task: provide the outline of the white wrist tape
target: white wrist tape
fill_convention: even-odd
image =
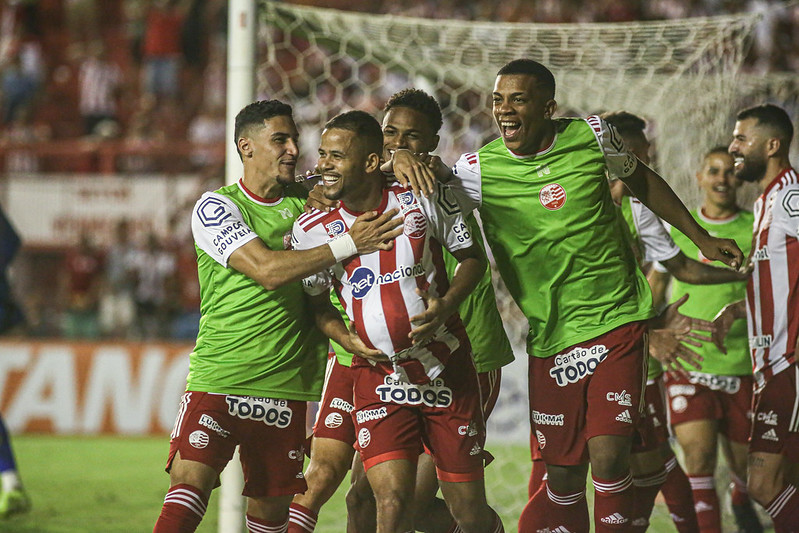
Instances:
[[[351,236],[347,233],[346,233],[339,236],[327,243],[329,246],[337,262],[340,262],[352,256],[357,254],[357,248]]]

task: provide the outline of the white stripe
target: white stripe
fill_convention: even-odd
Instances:
[[[267,526],[253,522],[248,516],[246,519],[246,524],[249,531],[255,533],[286,533],[288,526],[288,520],[284,523],[278,526]]]
[[[665,467],[667,474],[671,472],[674,468],[678,466],[677,458],[673,456],[671,459],[666,462]]]
[[[775,500],[772,504],[766,511],[772,517],[774,517],[781,512],[785,505],[788,501],[793,495],[796,491],[796,487],[790,484]]]
[[[206,511],[206,505],[193,493],[183,489],[168,492],[164,500],[165,504],[170,503],[181,505],[188,508],[202,518]]]
[[[289,514],[289,522],[296,524],[311,532],[313,531],[318,521],[300,511],[290,507]]]
[[[190,401],[192,392],[185,392],[181,397],[178,412],[174,426],[169,439],[176,439],[180,434],[180,430],[182,426],[183,419],[188,408]]]
[[[633,484],[637,487],[650,487],[662,485],[665,481],[668,474],[665,470],[663,470],[647,477],[633,478]]]
[[[791,419],[789,426],[789,432],[799,432],[799,364],[794,363],[794,367],[795,371],[795,375],[794,404]]]
[[[702,489],[715,489],[714,477],[710,476],[706,477],[689,477],[689,482],[693,490]]]
[[[568,495],[560,496],[552,492],[548,484],[546,487],[548,496],[551,501],[559,505],[566,506],[571,505],[580,501],[584,496],[584,492],[577,493]]]
[[[632,478],[629,473],[625,478],[617,482],[613,483],[609,483],[597,482],[594,478],[592,481],[596,491],[604,493],[615,493],[624,491],[632,485]]]

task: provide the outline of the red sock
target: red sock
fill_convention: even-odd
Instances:
[[[318,513],[311,510],[299,504],[292,502],[289,509],[289,517],[287,533],[311,533],[314,531],[318,517]]]
[[[155,525],[153,533],[193,533],[200,523],[206,511],[207,499],[200,489],[187,484],[179,484],[170,488],[166,495],[161,513]]]
[[[577,532],[589,530],[589,515],[584,492],[566,495],[559,495],[554,493],[545,482],[543,487],[534,494],[525,507],[519,519],[518,533],[536,533],[541,530],[547,530],[560,533],[564,531]]]
[[[700,529],[703,533],[721,533],[721,529],[720,506],[718,496],[716,491],[714,477],[712,476],[689,476],[695,507],[696,516]]]
[[[249,533],[286,533],[289,531],[288,526],[288,520],[276,522],[270,521],[247,514],[246,517],[246,523]]]
[[[788,485],[766,506],[766,511],[772,518],[774,525],[775,533],[795,533],[799,532],[799,493],[796,486],[792,485]]]
[[[678,533],[695,533],[699,531],[691,488],[688,478],[677,461],[676,457],[672,456],[666,463],[665,467],[668,474],[664,483],[659,490],[664,498]]]
[[[624,530],[629,530],[634,508],[635,492],[633,488],[631,475],[629,473],[624,476],[613,480],[602,480],[592,475],[595,491],[594,510],[595,533],[600,533]]]
[[[644,532],[648,529],[650,516],[655,503],[655,499],[662,485],[665,481],[667,473],[664,467],[653,473],[643,476],[637,477],[633,477],[633,482],[635,494],[635,503],[631,531],[640,532]]]

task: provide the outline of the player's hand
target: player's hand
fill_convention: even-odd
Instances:
[[[659,329],[671,329],[683,331],[685,336],[701,341],[713,341],[713,336],[717,329],[713,322],[688,316],[681,313],[679,309],[689,298],[689,294],[687,293],[679,299],[666,307],[661,315],[658,326]],[[698,333],[698,331],[703,331],[708,333],[708,335]]]
[[[414,344],[422,343],[434,337],[438,330],[444,323],[454,312],[443,299],[430,295],[426,290],[416,289],[416,293],[421,297],[425,304],[426,308],[424,312],[409,318],[413,328],[409,334],[409,337]]]
[[[734,311],[732,306],[736,304],[729,304],[719,311],[713,321],[715,329],[712,340],[715,345],[722,353],[727,354],[727,350],[724,344],[724,340],[736,318]]]
[[[666,370],[688,378],[689,374],[679,361],[684,362],[700,370],[704,358],[688,346],[702,346],[699,342],[686,335],[686,330],[664,329],[650,330],[649,339],[649,354],[662,364]]]
[[[371,361],[382,362],[390,362],[389,357],[384,353],[382,351],[370,348],[363,342],[357,334],[352,324],[351,323],[350,328],[349,346],[346,347],[351,353],[358,356]]]
[[[701,246],[699,246],[702,253],[707,259],[720,261],[737,270],[744,264],[744,256],[734,240],[714,237],[708,235],[703,241]]]
[[[403,217],[396,217],[399,211],[394,208],[378,216],[377,212],[370,211],[358,216],[349,230],[349,234],[356,246],[359,254],[367,254],[379,250],[392,250],[394,243],[394,239],[403,233]]]
[[[387,163],[391,165],[395,177],[400,184],[407,187],[409,184],[416,195],[421,194],[428,198],[433,192],[436,180],[434,172],[431,166],[431,161],[430,157],[421,157],[406,149],[399,149],[394,152],[391,162]]]
[[[309,214],[313,209],[317,209],[321,211],[328,212],[340,206],[340,201],[329,200],[327,197],[325,197],[323,192],[324,188],[321,183],[317,183],[309,192],[304,207],[304,211]]]

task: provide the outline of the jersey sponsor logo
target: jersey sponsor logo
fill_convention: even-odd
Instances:
[[[280,208],[282,209],[278,209],[278,213],[281,215],[282,219],[286,220],[284,219],[294,218],[294,214],[292,212],[290,208]]]
[[[608,392],[606,395],[606,400],[610,402],[615,402],[619,405],[626,406],[632,406],[631,395],[624,390],[620,393],[612,392]]]
[[[198,423],[203,426],[213,431],[223,438],[227,438],[230,434],[230,432],[222,428],[213,418],[206,414],[202,414],[200,418]]]
[[[779,438],[775,430],[776,429],[770,429],[763,434],[761,438],[765,440],[769,440],[775,442],[779,442]]]
[[[607,524],[625,524],[630,520],[619,513],[614,513],[610,515],[600,519],[601,522]]]
[[[544,449],[546,445],[546,439],[544,435],[540,431],[536,430],[536,437],[538,444],[541,449]]]
[[[425,274],[425,268],[420,262],[411,266],[405,265],[400,265],[392,272],[376,275],[369,267],[360,266],[355,269],[350,276],[348,281],[352,288],[352,293],[354,298],[361,299],[365,297],[374,285],[381,285],[393,283],[403,278],[417,277]]]
[[[196,430],[189,435],[189,444],[193,447],[199,449],[203,449],[207,447],[210,441],[209,437],[207,433],[201,430]]]
[[[422,213],[416,210],[407,213],[404,218],[403,229],[404,234],[413,239],[418,239],[424,237],[427,227],[427,223],[426,219]]]
[[[460,213],[460,206],[454,198],[449,187],[438,184],[438,189],[437,204],[442,211],[444,213],[448,216],[453,216]]]
[[[551,171],[548,165],[542,165],[535,168],[533,172],[536,172],[538,177],[544,177],[545,175],[549,175]]]
[[[679,413],[684,412],[688,405],[688,400],[683,396],[677,396],[672,399],[671,403],[671,407],[674,412]]]
[[[327,232],[330,237],[334,237],[344,232],[346,228],[344,222],[341,220],[335,220],[330,222],[325,225]]]
[[[579,347],[566,354],[555,356],[555,366],[549,370],[550,376],[554,378],[559,386],[563,387],[576,382],[589,375],[593,374],[598,364],[606,358],[609,352],[605,345],[595,345],[588,348]]]
[[[367,428],[361,428],[358,434],[358,443],[361,448],[367,448],[371,441],[371,434]]]
[[[772,340],[772,335],[763,335],[759,336],[754,336],[749,338],[749,345],[751,349],[756,349],[767,348],[771,346]]]
[[[382,385],[377,386],[375,390],[381,402],[397,404],[418,405],[424,405],[431,407],[448,408],[452,402],[452,390],[444,385],[443,379],[436,379],[425,385],[419,385],[404,383],[394,380],[390,376],[386,376]]]
[[[622,138],[619,134],[615,127],[611,124],[607,124],[609,135],[609,142],[611,146],[616,152],[621,153],[625,150],[625,146]]]
[[[533,410],[533,422],[537,425],[547,425],[564,426],[564,414],[552,414],[542,413],[536,410]]]
[[[771,410],[767,413],[762,412],[757,413],[756,420],[762,422],[766,424],[774,426],[778,425],[778,414]]]
[[[458,242],[465,242],[471,239],[471,235],[468,226],[464,222],[460,222],[453,226],[453,232],[455,235]]]
[[[225,224],[232,216],[228,209],[228,205],[217,198],[213,197],[208,197],[200,203],[197,209],[198,217],[205,227],[218,227]]]
[[[358,424],[362,424],[369,421],[379,420],[387,416],[388,412],[386,407],[379,407],[381,408],[358,411],[356,414],[356,419]]]
[[[668,387],[668,394],[673,397],[678,396],[692,396],[696,394],[696,387],[692,385],[672,385]]]
[[[220,254],[229,246],[240,239],[252,233],[250,229],[238,221],[237,221],[232,224],[219,230],[219,234],[214,237],[212,241],[212,245],[215,246]]]
[[[789,216],[794,217],[799,216],[799,190],[791,190],[785,193],[782,203],[783,207]]]
[[[472,437],[478,435],[479,431],[478,432],[477,425],[472,421],[467,425],[463,425],[458,427],[458,434],[462,436],[467,436]]]
[[[343,416],[339,413],[335,412],[327,415],[325,419],[324,423],[327,428],[333,429],[337,428],[341,426],[343,422]]]
[[[634,423],[629,412],[629,410],[626,410],[621,413],[615,418],[618,421],[630,424]]]
[[[342,399],[338,398],[333,398],[330,403],[330,408],[338,409],[344,411],[348,413],[352,412],[354,410],[354,406],[348,402]]]
[[[690,383],[703,386],[715,391],[719,391],[731,394],[737,393],[740,389],[740,385],[741,381],[739,377],[735,376],[723,376],[697,372],[691,372],[689,379]]]
[[[566,191],[562,186],[556,183],[555,183],[544,186],[539,193],[539,199],[541,204],[548,210],[558,210],[565,204],[566,198]]]
[[[752,255],[752,261],[766,261],[770,259],[770,255],[769,253],[768,246],[765,246],[755,251]]]
[[[292,411],[288,406],[286,400],[278,400],[233,396],[227,395],[226,399],[229,414],[242,419],[249,419],[258,421],[262,421],[267,425],[282,428],[288,427],[292,418]]]
[[[406,213],[406,212],[419,206],[418,200],[412,191],[407,191],[397,194],[397,199],[400,205],[400,210],[402,214]]]

